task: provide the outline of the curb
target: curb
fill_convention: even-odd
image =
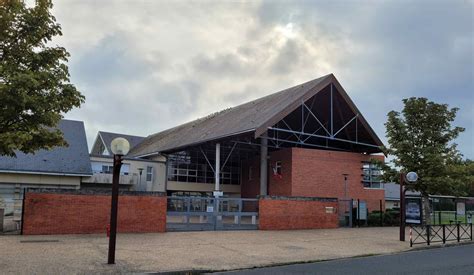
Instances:
[[[374,253],[370,254],[364,254],[355,256],[327,259],[320,260],[298,261],[279,263],[254,266],[244,268],[213,270],[200,270],[198,269],[194,270],[172,271],[167,272],[147,273],[150,274],[175,275],[186,275],[209,274],[223,272],[237,271],[276,267],[290,265],[324,262],[340,260],[351,259],[363,258],[375,256],[382,256],[395,255],[410,252],[414,252],[426,250],[445,248],[452,247],[468,245],[474,245],[474,241],[462,241],[464,242],[455,243],[439,244],[435,245],[418,247],[413,248],[403,251],[391,253],[384,253],[378,254]]]

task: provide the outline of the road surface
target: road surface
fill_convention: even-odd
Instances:
[[[407,252],[390,255],[365,257],[361,258],[353,258],[304,264],[299,264],[282,266],[244,270],[222,273],[220,274],[322,274],[470,274],[474,274],[474,244],[451,247],[431,249]]]

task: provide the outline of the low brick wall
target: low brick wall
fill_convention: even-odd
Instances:
[[[49,191],[39,191],[27,192],[25,196],[23,219],[23,234],[27,235],[48,234],[75,234],[106,233],[106,228],[110,221],[111,197],[109,192],[67,191],[57,191],[53,192]],[[166,197],[163,193],[121,192],[119,197],[118,220],[118,233],[166,232]]]
[[[264,230],[283,230],[306,229],[338,228],[337,199],[327,198],[290,197],[278,197],[266,196],[259,199],[259,229]],[[332,212],[329,210],[335,210]]]

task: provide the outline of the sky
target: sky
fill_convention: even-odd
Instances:
[[[71,81],[87,98],[82,107],[65,114],[66,119],[84,120],[90,148],[98,130],[146,136],[214,112],[243,103],[330,73],[334,74],[382,140],[386,142],[384,125],[388,111],[402,109],[402,99],[409,97],[426,97],[433,101],[460,108],[455,125],[467,128],[456,141],[465,157],[474,159],[474,1],[264,1],[93,1],[54,1],[53,14],[62,27],[63,35],[53,42],[65,47],[71,55],[69,62]]]

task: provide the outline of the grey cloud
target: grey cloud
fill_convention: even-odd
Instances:
[[[461,108],[456,123],[469,129],[459,137],[459,148],[466,156],[474,158],[473,92],[474,86],[473,4],[469,1],[385,1],[381,2],[363,1],[265,1],[256,7],[254,3],[201,3],[197,5],[166,3],[137,2],[132,10],[125,5],[112,5],[113,11],[107,15],[108,4],[91,2],[82,4],[76,1],[74,7],[86,16],[94,11],[96,5],[100,5],[101,16],[113,19],[97,19],[97,22],[106,22],[104,29],[96,30],[86,23],[82,29],[78,22],[66,22],[65,26],[73,26],[82,33],[93,33],[102,40],[89,46],[82,46],[80,52],[72,52],[70,65],[73,82],[85,93],[88,102],[70,115],[86,121],[89,128],[145,135],[167,128],[208,113],[268,94],[326,73],[333,72],[380,136],[385,136],[383,123],[389,110],[402,108],[400,99],[411,96],[425,96],[437,102],[447,103]],[[282,44],[275,32],[275,27],[284,27],[292,22],[298,35]],[[69,29],[63,29],[66,41]],[[57,11],[67,11],[66,6]],[[56,5],[68,5],[59,1]]]
[[[305,47],[300,44],[298,40],[287,40],[284,45],[279,51],[277,57],[271,65],[270,70],[277,74],[286,74],[297,69],[301,58],[306,55],[305,52]]]
[[[249,73],[250,68],[243,63],[236,54],[228,53],[223,54],[219,54],[214,56],[204,55],[197,56],[193,59],[192,64],[194,68],[197,72],[218,75],[220,76],[225,75],[237,75],[245,74]]]

